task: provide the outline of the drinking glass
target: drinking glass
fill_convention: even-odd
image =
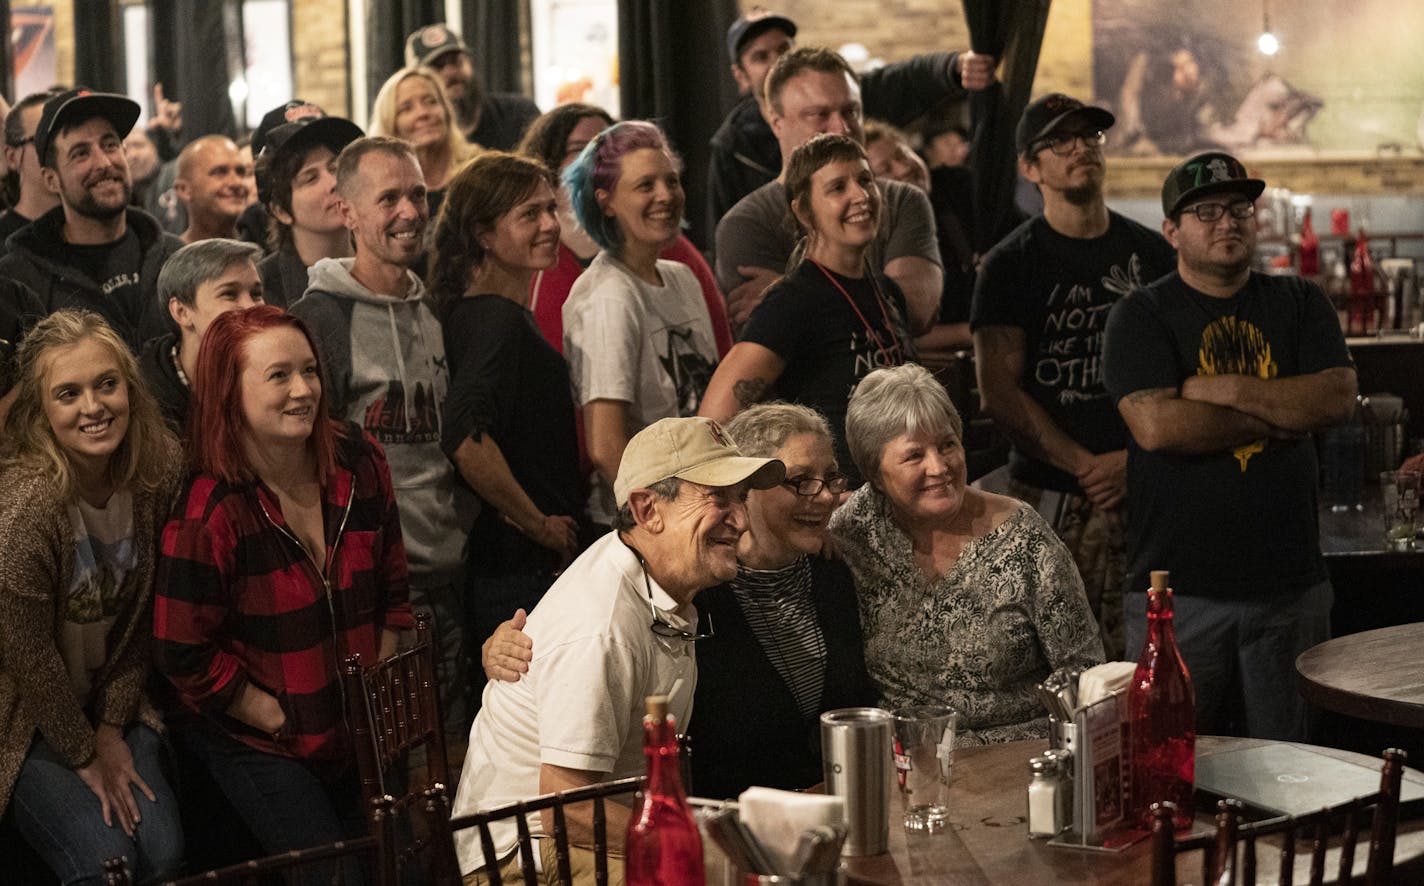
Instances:
[[[948,826],[948,791],[958,714],[949,707],[934,705],[901,707],[893,711],[897,778],[903,795],[905,811],[904,825],[910,831],[933,832],[942,831]]]
[[[1407,550],[1411,548],[1416,532],[1415,520],[1420,486],[1420,475],[1414,472],[1396,471],[1383,471],[1380,476],[1383,505],[1385,539],[1390,548],[1397,550]]]

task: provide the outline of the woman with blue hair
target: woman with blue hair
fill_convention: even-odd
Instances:
[[[695,415],[718,358],[713,328],[697,279],[685,265],[658,258],[679,236],[685,199],[680,180],[680,161],[657,126],[638,120],[610,126],[591,141],[562,175],[577,219],[601,249],[585,272],[577,279],[563,308],[564,346],[577,403],[582,409],[586,447],[593,466],[589,515],[595,524],[610,525],[614,512],[611,489],[625,445],[636,432],[660,418]]]

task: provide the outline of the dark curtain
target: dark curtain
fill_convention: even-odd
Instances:
[[[972,136],[971,163],[974,176],[975,250],[981,254],[1005,235],[1015,221],[1014,196],[1017,176],[1014,130],[1029,100],[1051,0],[962,0],[974,52],[993,55],[1001,59],[998,83],[989,89],[971,94]]]
[[[527,8],[527,0],[462,0],[462,37],[473,52],[475,64],[489,92],[523,93],[523,66],[521,50],[521,10]]]
[[[241,46],[240,13],[235,0],[149,0],[150,42],[155,82],[163,84],[166,98],[179,101],[183,104],[183,128],[179,142],[184,143],[207,134],[220,134],[237,137],[238,124],[229,95],[230,82],[241,70],[234,68],[235,48]]]
[[[366,4],[367,56],[367,83],[369,100],[373,102],[380,88],[393,72],[404,66],[404,46],[407,36],[423,26],[445,21],[443,0],[369,0]]]
[[[687,193],[686,219],[703,220],[709,141],[722,120],[716,110],[722,107],[728,67],[724,36],[738,14],[736,0],[715,0],[673,5],[659,0],[619,0],[620,101],[622,119],[648,119],[660,124],[684,160],[683,182]],[[692,237],[699,246],[706,246],[705,233],[694,227]]]
[[[118,36],[121,30],[114,4],[106,0],[98,2],[79,2],[74,4],[75,82],[100,91],[123,91]]]

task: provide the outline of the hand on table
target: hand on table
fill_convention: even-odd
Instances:
[[[532,639],[521,631],[527,621],[526,611],[521,608],[516,611],[513,618],[500,624],[495,631],[481,646],[481,663],[487,679],[505,682],[517,682],[528,669],[528,664],[532,659]]]
[[[135,827],[141,820],[141,814],[131,788],[137,786],[151,802],[157,802],[157,797],[136,771],[130,750],[117,727],[103,725],[96,730],[95,755],[91,763],[75,770],[81,779],[100,800],[103,819],[106,826],[112,826],[116,817],[127,836],[133,837]]]

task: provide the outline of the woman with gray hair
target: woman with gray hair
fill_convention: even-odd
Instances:
[[[1046,719],[1032,687],[1058,667],[1095,665],[1103,660],[1102,644],[1072,557],[1043,519],[1023,502],[968,487],[960,418],[943,387],[921,366],[910,364],[871,372],[856,388],[849,402],[846,433],[850,452],[867,481],[832,518],[831,531],[857,583],[868,673],[879,683],[886,707],[944,703],[961,713],[959,744],[991,743],[1046,736]]]

